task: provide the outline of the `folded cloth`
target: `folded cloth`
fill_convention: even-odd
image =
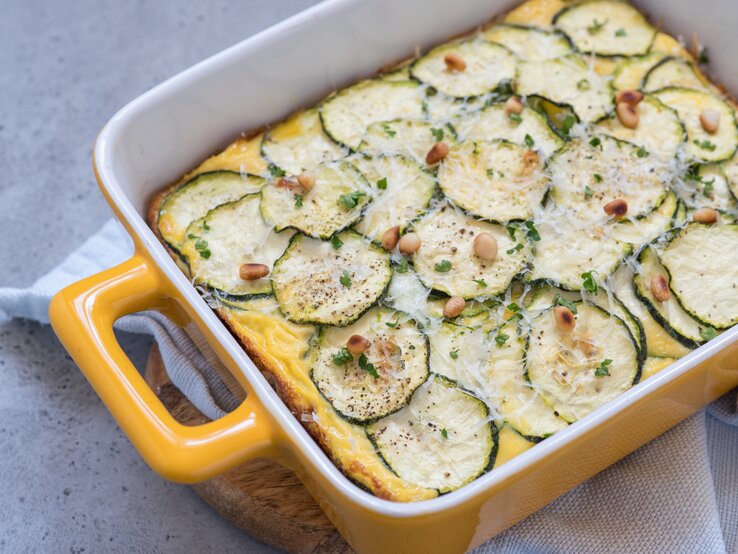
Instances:
[[[738,554],[738,411],[736,391],[732,391],[680,425],[570,492],[547,507],[477,549],[478,554],[496,552],[519,553],[721,553]],[[194,326],[179,328],[156,311],[124,316],[115,325],[122,331],[151,334],[156,341],[171,381],[208,417],[215,419],[234,409],[238,402],[219,375],[220,362]],[[71,283],[119,263],[131,256],[133,249],[130,239],[118,223],[110,221],[58,266],[27,289],[0,288],[0,320],[17,317],[48,323],[48,304],[54,293]]]

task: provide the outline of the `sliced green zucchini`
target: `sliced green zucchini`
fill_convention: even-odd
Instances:
[[[390,468],[403,480],[424,487],[437,489],[443,493],[452,491],[474,480],[493,466],[497,447],[497,437],[496,428],[490,420],[487,408],[483,402],[446,379],[436,376],[418,390],[407,407],[367,427],[367,433]]]
[[[404,66],[386,73],[382,73],[379,77],[380,79],[390,81],[407,81],[411,79],[409,68],[409,64]]]
[[[531,283],[546,282],[573,291],[581,290],[583,286],[583,274],[590,272],[603,280],[618,268],[621,262],[631,251],[630,245],[617,240],[589,221],[571,217],[565,212],[548,208],[536,217],[536,227],[540,235],[540,240],[534,244],[532,267],[525,279]]]
[[[618,64],[613,75],[612,86],[616,91],[623,90],[636,90],[640,89],[643,79],[650,69],[665,57],[663,53],[659,52],[653,52],[643,55],[623,58]]]
[[[670,287],[685,310],[704,325],[719,329],[726,329],[738,323],[738,232],[738,225],[733,224],[709,225],[698,223],[691,223],[685,227],[672,239],[659,256],[670,277]]]
[[[541,61],[563,56],[571,52],[572,47],[567,38],[560,33],[546,31],[538,28],[503,23],[484,30],[480,35],[485,39],[503,45],[521,59],[531,61]]]
[[[545,117],[535,110],[527,107],[513,120],[505,114],[504,103],[496,103],[488,107],[469,113],[453,123],[458,132],[460,137],[466,140],[481,140],[504,139],[540,151],[548,158],[565,143],[549,125]]]
[[[609,285],[617,296],[640,323],[644,331],[646,350],[649,356],[669,357],[678,358],[690,353],[690,349],[678,341],[653,318],[643,302],[636,297],[633,285],[633,272],[630,266],[625,264],[609,279]]]
[[[576,302],[576,326],[572,332],[562,332],[557,328],[553,308],[544,311],[534,318],[528,338],[526,353],[526,369],[528,378],[552,408],[566,421],[573,422],[585,416],[631,387],[640,377],[642,362],[632,335],[623,321],[597,306],[586,302]]]
[[[263,179],[257,176],[230,171],[213,171],[197,175],[166,196],[159,208],[157,224],[161,236],[170,246],[179,251],[186,236],[186,229],[193,221],[202,217],[210,210],[222,204],[234,201],[247,194],[258,192],[264,183]]]
[[[730,189],[726,175],[720,164],[706,164],[700,166],[693,172],[688,173],[683,183],[683,187],[680,191],[681,195],[688,207],[693,209],[707,207],[726,212],[735,212],[738,208],[738,204]]]
[[[568,138],[573,123],[580,122],[572,107],[567,104],[559,104],[541,96],[534,95],[526,97],[526,102],[532,109],[541,114],[555,131],[561,138]]]
[[[360,155],[353,158],[353,162],[372,184],[372,201],[364,211],[363,217],[355,226],[356,230],[375,241],[381,240],[382,234],[391,227],[399,226],[401,231],[413,220],[425,211],[436,189],[436,183],[434,177],[422,167],[405,156],[379,155],[371,157]]]
[[[686,134],[683,126],[676,112],[651,96],[646,96],[638,105],[639,125],[634,129],[624,126],[617,117],[612,116],[601,121],[594,128],[598,131],[618,139],[627,141],[643,148],[648,152],[666,158],[675,156],[680,146],[686,139]]]
[[[377,301],[389,284],[392,273],[389,254],[380,247],[368,243],[361,235],[352,231],[347,231],[336,235],[337,241],[323,241],[300,235],[295,236],[283,255],[274,265],[272,276],[274,292],[284,314],[289,320],[297,322],[345,326],[356,320]]]
[[[417,327],[414,321],[400,312],[383,308],[374,308],[349,327],[325,327],[321,329],[318,339],[308,355],[311,378],[318,389],[340,415],[354,423],[367,423],[386,416],[406,406],[417,388],[425,382],[429,375],[427,339]],[[349,338],[357,334],[372,343],[361,356],[353,356],[346,347]]]
[[[419,220],[414,226],[414,232],[421,238],[421,248],[412,255],[414,267],[424,285],[452,296],[456,295],[466,298],[482,297],[500,294],[506,290],[514,277],[525,268],[530,257],[530,248],[525,237],[521,236],[518,241],[512,240],[504,226],[498,225],[477,220],[460,212],[446,204],[442,204]],[[483,232],[491,234],[497,240],[498,252],[495,261],[485,261],[475,255],[473,245],[475,236]]]
[[[630,56],[644,54],[648,51],[656,33],[655,29],[638,10],[629,4],[618,0],[591,0],[564,7],[553,19],[554,26],[566,34],[578,50],[582,52],[606,56]]]
[[[641,156],[642,150],[632,144],[602,135],[589,141],[575,139],[553,156],[549,163],[552,186],[550,196],[558,206],[569,209],[574,214],[591,220],[597,218],[596,214],[604,216],[603,206],[614,199],[624,199],[627,203],[627,218],[633,220],[649,214],[663,202],[671,179],[668,166],[651,156]]]
[[[538,95],[551,100],[556,103],[570,105],[578,117],[585,122],[595,121],[607,115],[613,109],[611,93],[608,80],[599,76],[583,57],[576,55],[569,55],[564,57],[540,62],[522,62],[519,66],[519,76],[517,82],[517,93],[527,96]]]
[[[653,318],[675,339],[691,350],[704,342],[702,335],[703,329],[698,322],[691,317],[681,306],[676,296],[672,294],[669,299],[663,302],[656,300],[651,291],[651,282],[655,275],[662,275],[668,279],[668,272],[662,265],[654,248],[649,246],[643,249],[637,259],[639,266],[633,277],[633,288],[636,295],[646,307]]]
[[[293,233],[289,231],[274,233],[269,225],[264,222],[259,213],[260,195],[256,193],[248,195],[234,202],[222,205],[208,212],[206,216],[193,222],[188,228],[181,252],[188,262],[193,283],[206,286],[231,296],[245,296],[271,294],[272,286],[269,277],[246,281],[240,278],[239,270],[243,263],[253,263],[265,265],[271,270],[274,263],[284,252]]]
[[[442,124],[454,124],[457,118],[476,111],[494,101],[498,101],[502,98],[509,96],[509,94],[500,92],[467,98],[455,98],[436,91],[431,86],[426,89],[427,95],[425,103],[425,110],[427,119],[439,126]]]
[[[402,272],[396,267],[383,300],[385,304],[395,309],[406,313],[424,327],[428,325],[432,317],[428,309],[428,299],[431,291],[424,286],[415,273],[409,266],[406,260],[402,260]],[[435,319],[443,318],[441,315]]]
[[[453,144],[455,140],[455,131],[452,125],[439,125],[429,121],[403,119],[384,122],[378,122],[370,125],[359,147],[360,151],[373,155],[378,153],[407,155],[420,164],[425,164],[426,155],[433,146],[439,139],[448,144]]]
[[[682,58],[666,57],[653,66],[644,77],[640,88],[645,92],[651,92],[670,87],[675,87],[697,89],[706,89],[707,85],[698,74],[692,63]]]
[[[505,47],[480,39],[471,39],[458,42],[444,44],[434,48],[411,65],[411,74],[414,78],[431,86],[435,89],[452,97],[461,98],[476,96],[492,91],[504,82],[512,80],[515,76],[515,56]],[[461,71],[450,70],[443,59],[449,54],[454,54],[462,59],[467,66]]]
[[[627,242],[634,246],[634,250],[638,250],[642,246],[654,240],[673,226],[679,205],[678,199],[674,191],[669,191],[661,205],[655,210],[640,220],[634,221],[612,222],[605,227],[614,238],[622,242]]]
[[[339,162],[318,165],[310,173],[316,181],[311,191],[305,191],[301,188],[291,188],[283,185],[281,179],[275,179],[262,189],[261,211],[264,219],[278,230],[292,228],[313,237],[328,238],[335,233],[352,225],[358,221],[365,207],[371,200],[372,190],[362,173],[352,164],[347,162]]]
[[[347,153],[345,149],[338,145],[326,135],[321,124],[319,112],[316,108],[295,114],[263,135],[261,147],[262,156],[267,160],[290,174],[297,175],[304,171],[313,169],[318,164],[335,160],[344,157]]]
[[[731,158],[731,159],[721,163],[719,166],[726,178],[728,186],[733,196],[738,202],[738,153]]]
[[[399,118],[421,118],[423,114],[423,93],[419,84],[413,81],[392,81],[375,79],[364,81],[342,90],[324,102],[320,109],[320,115],[324,130],[333,140],[352,149],[357,149],[368,126],[377,121],[387,121]]]
[[[540,155],[528,147],[505,141],[487,141],[465,140],[451,149],[438,168],[438,179],[442,192],[458,206],[466,211],[489,221],[504,222],[531,218],[535,209],[540,206],[548,187],[548,179],[544,172],[544,164]]]
[[[654,93],[659,100],[676,111],[685,126],[688,140],[686,146],[686,153],[695,159],[707,162],[720,161],[731,158],[738,147],[738,131],[733,110],[726,102],[709,92],[680,88],[668,88]],[[720,113],[720,123],[716,134],[711,134],[703,129],[699,117],[705,108],[715,110]]]

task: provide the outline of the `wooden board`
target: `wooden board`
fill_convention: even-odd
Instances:
[[[343,554],[354,552],[335,529],[314,500],[291,471],[270,460],[255,460],[208,481],[192,486],[193,490],[224,518],[251,536],[274,547],[296,554],[323,553]],[[196,409],[169,380],[157,347],[155,344],[149,356],[146,372],[146,380],[168,410],[176,420],[185,425],[199,425],[210,420]]]

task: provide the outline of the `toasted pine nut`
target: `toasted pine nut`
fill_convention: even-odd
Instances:
[[[306,173],[301,173],[296,177],[298,182],[303,188],[304,190],[309,192],[315,185],[315,179],[313,176]]]
[[[462,313],[465,308],[466,304],[465,299],[459,296],[452,296],[446,303],[444,307],[443,312],[444,317],[448,318],[452,318],[456,317]]]
[[[611,201],[604,205],[603,209],[607,215],[613,216],[617,219],[620,219],[626,215],[628,210],[628,205],[626,200],[622,199],[616,199]]]
[[[508,98],[503,107],[503,111],[506,116],[508,116],[512,113],[519,114],[523,111],[524,107],[518,96],[512,96]]]
[[[362,354],[364,352],[371,346],[371,342],[363,336],[355,334],[350,336],[346,344],[346,348],[348,349],[351,354],[356,355]]]
[[[557,328],[560,330],[568,333],[574,330],[576,324],[576,320],[571,310],[564,306],[556,306],[554,309],[554,316]]]
[[[239,275],[241,279],[249,281],[256,280],[264,277],[270,273],[269,267],[263,264],[253,263],[243,263],[239,269]]]
[[[498,244],[496,238],[491,234],[487,232],[481,232],[475,236],[473,243],[474,253],[480,258],[486,261],[494,261],[497,255],[498,249]]]
[[[718,213],[715,209],[709,208],[699,208],[694,212],[692,217],[693,221],[700,223],[707,224],[715,224],[718,218]]]
[[[718,131],[720,122],[720,111],[713,109],[704,109],[700,114],[699,119],[702,126],[705,131],[711,134],[715,134]]]
[[[644,96],[642,92],[633,90],[620,90],[616,95],[616,105],[622,103],[627,104],[631,106],[635,106],[642,101]]]
[[[275,184],[276,188],[281,188],[293,191],[301,187],[296,178],[292,177],[280,177]]]
[[[400,239],[400,230],[399,226],[394,226],[387,229],[383,234],[381,238],[381,243],[383,247],[387,250],[393,250],[398,243]]]
[[[436,142],[431,148],[428,152],[426,156],[426,163],[429,165],[433,165],[439,162],[444,159],[447,155],[450,149],[449,145],[444,142]]]
[[[445,55],[444,60],[446,67],[448,71],[459,72],[464,71],[467,66],[466,62],[464,61],[462,57],[455,53],[450,53]]]
[[[659,302],[664,302],[669,300],[670,296],[670,290],[665,276],[661,274],[655,274],[652,278],[650,286],[653,297]]]
[[[399,249],[401,253],[407,255],[412,254],[420,248],[421,244],[421,240],[419,236],[415,233],[409,233],[402,236],[399,240]]]
[[[635,108],[631,105],[624,102],[621,102],[616,105],[616,113],[619,120],[624,126],[631,129],[635,129],[639,123],[639,115]]]

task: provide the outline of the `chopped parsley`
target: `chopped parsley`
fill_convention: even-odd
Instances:
[[[514,313],[520,313],[522,310],[520,306],[516,303],[512,301],[507,307],[508,310]]]
[[[587,185],[585,185],[584,194],[585,199],[589,199],[593,196],[593,192],[589,186]]]
[[[571,301],[567,300],[557,293],[553,301],[553,306],[562,306],[568,308],[573,314],[577,314],[577,308],[575,303]]]
[[[299,208],[303,206],[303,195],[297,194],[294,197],[294,203],[295,207]]]
[[[708,181],[702,181],[703,185],[703,192],[704,196],[710,198],[714,198],[714,184],[715,180],[714,178]]]
[[[601,175],[597,173],[593,174],[594,181],[597,183],[601,183],[603,179]]]
[[[377,180],[376,185],[379,190],[386,190],[387,188],[387,178],[385,177],[380,178],[382,179]]]
[[[445,260],[445,259],[440,262],[436,263],[434,267],[435,271],[438,272],[444,273],[449,271],[452,267],[452,263],[448,260]]]
[[[386,326],[390,328],[396,328],[399,322],[399,320],[397,320],[393,322],[385,322]]]
[[[500,348],[505,344],[510,337],[506,334],[501,332],[498,332],[495,337],[495,342],[497,347]]]
[[[207,259],[211,257],[211,252],[208,247],[208,243],[205,239],[198,238],[195,243],[195,248],[199,254],[202,258]],[[190,237],[193,238],[195,237]]]
[[[456,360],[458,357],[458,349],[449,352],[449,355],[451,359]]]
[[[517,230],[517,226],[516,225],[511,223],[511,224],[506,225],[506,229],[509,235],[512,240],[515,240],[515,234]]]
[[[342,347],[332,356],[332,360],[334,364],[339,365],[344,365],[349,362],[353,361],[353,357],[346,347]]]
[[[582,79],[577,82],[577,89],[581,91],[585,91],[590,89],[591,86],[590,82],[586,79]]]
[[[487,176],[490,177],[494,177],[494,169],[490,168],[489,167],[486,171]]]
[[[358,361],[359,367],[370,374],[373,378],[378,379],[379,375],[374,365],[370,363],[365,355],[361,354]]]
[[[506,251],[507,255],[511,255],[523,249],[523,244],[521,243],[517,243],[516,245]]]
[[[509,119],[517,123],[523,122],[522,121],[522,117],[521,115],[517,113],[512,112],[508,114]]]
[[[333,249],[337,250],[341,248],[344,244],[342,240],[336,235],[335,235],[331,237],[330,241],[333,248]]]
[[[525,144],[530,148],[534,146],[535,142],[535,141],[531,136],[530,134],[526,134],[524,140]]]
[[[576,122],[576,118],[572,115],[567,115],[564,119],[562,123],[561,130],[564,134],[568,135],[571,129]]]
[[[345,270],[339,279],[339,280],[342,285],[348,288],[351,288],[352,284],[351,278],[349,272]]]
[[[692,141],[694,142],[692,143],[696,144],[699,148],[710,151],[715,151],[717,146],[715,144],[708,140],[700,141],[696,139]]]
[[[448,439],[448,432],[446,428],[442,428],[441,430],[441,434],[444,439]]]
[[[529,220],[524,222],[527,229],[526,235],[530,240],[535,241],[540,241],[540,235],[536,228],[535,228],[533,220]]]
[[[349,193],[342,194],[339,198],[339,204],[347,209],[351,209],[356,207],[360,198],[367,195],[362,191],[357,190]]]
[[[431,128],[430,132],[433,136],[435,138],[436,142],[440,142],[443,141],[444,135],[444,130],[441,128]]]
[[[649,156],[650,155],[649,153],[644,147],[640,146],[637,151],[636,153],[639,159],[640,158],[644,158]]]
[[[708,48],[705,46],[701,46],[699,51],[698,58],[698,62],[701,64],[708,64],[709,62],[709,55]]]
[[[601,22],[595,18],[590,26],[587,27],[587,30],[590,35],[595,35],[602,31],[602,30],[609,20],[607,19]]]
[[[487,287],[487,282],[483,279],[474,279],[473,281],[477,284],[478,288],[483,288]]]
[[[583,287],[588,293],[593,294],[597,292],[598,288],[597,282],[595,280],[594,275],[595,271],[587,271],[589,272],[582,273],[581,276],[583,280]]]
[[[394,137],[396,135],[396,131],[393,130],[389,125],[390,124],[384,123],[386,124],[382,124],[382,128],[386,135],[390,137]]]
[[[211,228],[208,223],[207,221],[203,221],[203,229],[207,231],[211,230]]]
[[[276,165],[272,163],[268,164],[268,169],[271,175],[275,177],[282,177],[286,175],[286,171],[282,169]]]
[[[627,32],[622,28],[621,28],[614,32],[616,37],[623,37],[627,36]]]
[[[609,367],[613,360],[611,359],[604,359],[595,370],[595,376],[599,377],[608,376],[610,375],[609,371]]]
[[[407,260],[403,258],[396,266],[396,272],[399,273],[403,274],[408,272],[409,268],[408,262]]]
[[[593,147],[600,147],[601,149],[601,139],[598,137],[593,137],[589,142],[589,144]]]
[[[708,327],[701,330],[700,334],[703,339],[703,340],[708,341],[716,337],[717,335],[717,331],[712,327]]]

